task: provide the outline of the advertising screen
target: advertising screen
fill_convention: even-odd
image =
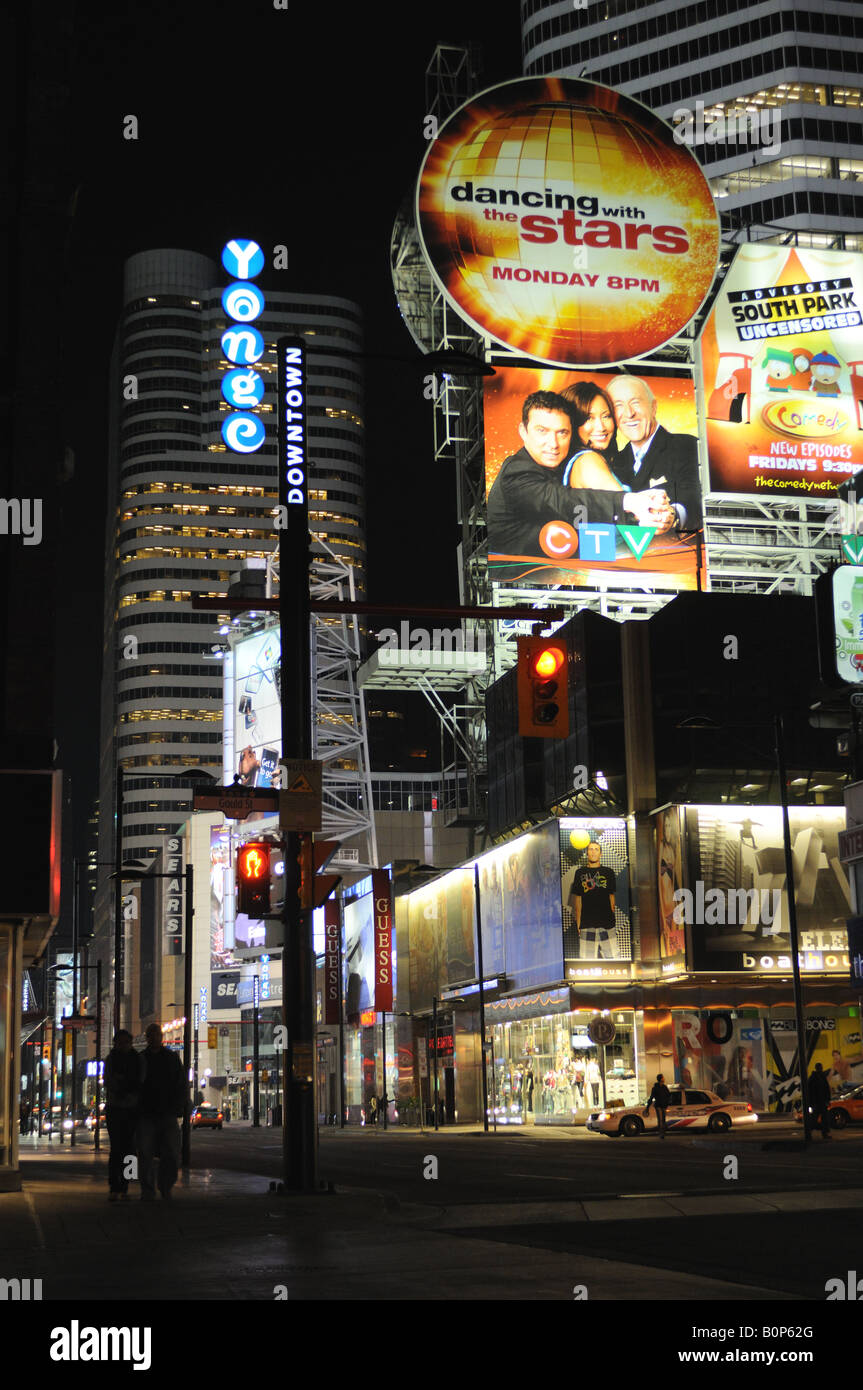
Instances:
[[[225,825],[211,827],[210,834],[210,964],[211,972],[221,970],[236,963],[231,949],[234,944],[233,921],[230,917],[233,907],[232,887],[233,875],[230,827]]]
[[[604,574],[616,584],[677,590],[698,588],[702,511],[694,389],[690,379],[498,366],[495,375],[484,382],[485,471],[488,518],[489,565],[493,578],[509,584],[591,586]]]
[[[346,998],[346,1016],[349,1023],[358,1023],[360,1014],[375,1007],[374,931],[373,918],[373,894],[368,892],[344,905]]]
[[[791,967],[785,863],[781,807],[747,806],[685,806],[685,884],[677,890],[676,922],[685,928],[689,944],[689,969],[787,974]],[[849,964],[846,918],[851,915],[850,887],[845,867],[839,860],[838,834],[845,826],[845,809],[834,807],[800,807],[789,811],[801,970],[847,974]]]
[[[510,988],[530,988],[559,982],[563,977],[563,937],[560,886],[560,863],[556,822],[552,822],[480,857],[480,898],[484,932],[484,969],[487,976],[499,967],[490,963],[485,947],[487,928],[493,940],[502,933],[504,945],[504,969]],[[488,891],[483,888],[483,869],[487,865],[490,870]]]
[[[848,252],[747,244],[739,249],[706,322],[700,342],[706,412],[706,437],[711,492],[830,497],[835,489],[863,464],[863,256]]]
[[[416,217],[422,249],[435,279],[458,314],[481,334],[540,362],[569,366],[609,365],[645,355],[676,337],[697,311],[711,286],[718,258],[718,220],[712,195],[698,163],[686,146],[675,141],[672,128],[633,98],[586,80],[534,76],[507,82],[474,96],[448,119],[428,149],[418,180]]]
[[[236,770],[243,786],[268,788],[278,784],[277,768],[281,752],[281,656],[279,627],[275,626],[241,640],[234,647],[235,674],[234,689],[234,746],[237,758]]]
[[[618,818],[566,818],[559,821],[559,845],[566,971],[568,979],[630,979],[632,948],[628,846],[625,820]]]
[[[832,573],[832,590],[835,644],[835,665],[837,676],[850,683],[860,683],[863,678],[863,566],[840,565]]]
[[[448,986],[474,978],[476,971],[474,948],[474,881],[472,868],[457,869],[410,895],[408,900],[409,964],[412,1008],[429,1008],[433,998]],[[487,976],[493,971],[486,959],[483,966]]]
[[[656,813],[657,879],[659,899],[659,939],[660,959],[664,962],[672,962],[685,967],[686,938],[684,925],[675,915],[679,899],[675,894],[683,887],[683,844],[680,807],[670,807]]]

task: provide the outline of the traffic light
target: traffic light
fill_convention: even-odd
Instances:
[[[544,737],[565,738],[569,733],[568,681],[569,677],[569,651],[566,643],[558,639],[527,636],[518,636],[517,641],[517,654],[518,733],[523,737]]]
[[[236,875],[237,891],[237,911],[253,919],[260,919],[270,910],[270,843],[250,840],[238,850]]]

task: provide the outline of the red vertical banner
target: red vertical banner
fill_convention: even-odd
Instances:
[[[392,931],[393,913],[390,875],[386,870],[373,870],[372,878],[375,978],[375,1008],[377,1012],[391,1012],[393,1008]]]
[[[341,930],[339,901],[329,897],[324,904],[325,953],[324,958],[324,1024],[329,1025],[337,1025],[341,1023]]]

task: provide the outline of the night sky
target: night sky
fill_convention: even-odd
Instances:
[[[417,351],[399,316],[389,273],[389,246],[394,214],[417,174],[424,151],[425,68],[437,43],[478,43],[482,87],[521,75],[518,0],[483,6],[474,0],[444,0],[433,5],[315,3],[297,0],[277,11],[270,0],[147,0],[147,4],[85,0],[76,6],[71,99],[71,176],[77,194],[67,249],[68,281],[62,316],[65,438],[76,454],[76,474],[65,491],[61,594],[58,615],[60,669],[76,673],[64,686],[60,758],[73,778],[76,854],[87,852],[80,835],[96,786],[107,460],[107,387],[110,352],[121,301],[123,260],[140,249],[174,246],[202,252],[216,260],[230,236],[252,236],[266,249],[283,242],[289,249],[289,270],[269,274],[270,288],[350,296],[365,310],[366,352],[413,356]],[[433,462],[432,407],[422,396],[422,375],[408,365],[367,365],[368,598],[373,602],[458,602],[454,477]],[[138,117],[138,141],[123,139],[124,116]]]

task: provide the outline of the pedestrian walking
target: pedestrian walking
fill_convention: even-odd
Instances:
[[[661,1138],[665,1139],[666,1129],[666,1112],[671,1100],[671,1093],[665,1084],[663,1074],[657,1074],[656,1081],[649,1096],[644,1114],[649,1115],[650,1105],[654,1105],[658,1128]]]
[[[146,1029],[147,1047],[140,1055],[141,1069],[141,1098],[137,1137],[142,1200],[155,1200],[154,1162],[159,1159],[158,1187],[163,1198],[168,1200],[177,1177],[180,1158],[180,1133],[176,1120],[182,1117],[187,1103],[187,1089],[179,1056],[163,1045],[161,1027],[153,1023]]]
[[[808,1087],[810,1104],[814,1124],[820,1123],[822,1138],[827,1139],[832,1138],[830,1131],[830,1118],[829,1105],[831,1097],[829,1081],[821,1063],[817,1063],[810,1078]]]
[[[127,1175],[128,1159],[136,1154],[136,1134],[141,1086],[141,1064],[139,1055],[134,1051],[132,1034],[121,1028],[116,1032],[113,1045],[104,1062],[103,1079],[105,1098],[105,1114],[110,1146],[108,1171],[109,1185],[109,1201],[128,1200],[129,1179]]]
[[[372,1094],[369,1100],[369,1121],[372,1126],[376,1126],[378,1113],[378,1099],[375,1093]]]

